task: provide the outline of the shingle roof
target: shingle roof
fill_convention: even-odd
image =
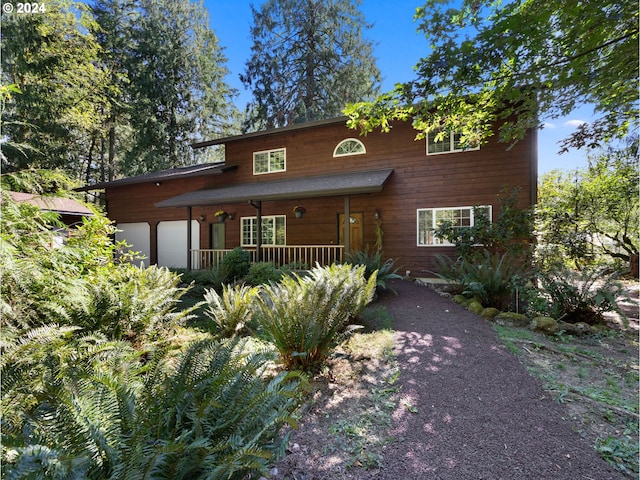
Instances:
[[[348,117],[344,116],[339,117],[293,124],[291,124],[286,126],[231,136],[195,143],[190,146],[194,149],[197,149],[209,146],[226,144],[231,142],[253,138],[294,131],[324,126],[334,124],[346,124]]]
[[[378,170],[327,175],[262,182],[257,182],[212,189],[201,190],[182,194],[156,203],[156,207],[183,207],[254,201],[308,198],[313,197],[368,193],[379,192],[393,171],[393,169]]]
[[[93,216],[94,214],[92,210],[76,200],[69,198],[49,196],[43,196],[18,192],[7,192],[15,203],[28,203],[38,207],[42,210],[55,212],[61,214],[84,216]]]
[[[236,166],[226,166],[224,162],[193,165],[148,173],[142,175],[89,185],[76,189],[79,191],[86,191],[106,188],[109,187],[136,184],[150,182],[157,182],[165,180],[180,178],[184,178],[201,175],[205,173],[214,174],[220,174],[232,169],[237,168]]]

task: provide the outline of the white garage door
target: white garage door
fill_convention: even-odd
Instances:
[[[159,223],[157,229],[158,265],[177,268],[187,268],[187,220],[184,221],[164,221]],[[200,226],[198,220],[192,220],[191,225],[192,236],[191,249],[195,249],[199,248],[199,244]]]
[[[144,258],[135,262],[140,264],[149,265],[150,251],[150,228],[149,224],[145,222],[140,223],[121,223],[116,225],[118,230],[115,235],[116,241],[124,241],[130,246],[129,249],[134,252],[139,252],[139,255]]]

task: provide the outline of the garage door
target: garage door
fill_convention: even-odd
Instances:
[[[142,263],[145,265],[149,265],[150,252],[150,227],[148,223],[144,222],[138,223],[120,223],[115,226],[119,231],[116,232],[115,237],[116,241],[124,241],[128,244],[131,251],[137,252],[144,258],[135,263]]]
[[[157,229],[157,237],[158,265],[176,268],[187,268],[187,220],[183,221],[164,221],[159,223]],[[194,220],[191,223],[192,236],[191,249],[195,249],[199,248],[199,244],[200,226],[198,221]]]

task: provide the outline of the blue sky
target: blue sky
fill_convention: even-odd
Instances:
[[[406,81],[414,78],[413,66],[423,57],[429,53],[429,45],[424,36],[415,31],[417,26],[413,21],[414,9],[421,5],[421,0],[362,0],[361,10],[368,22],[373,24],[372,28],[366,31],[366,37],[376,43],[374,54],[383,77],[383,91],[391,90],[395,83]],[[250,28],[252,21],[250,4],[260,5],[263,0],[203,0],[210,16],[210,25],[218,37],[228,59],[227,66],[231,73],[228,78],[230,85],[239,91],[240,95],[236,100],[237,106],[242,109],[250,99],[250,93],[245,90],[238,76],[244,72],[246,62],[249,58],[251,45]],[[574,112],[571,116],[550,121],[538,135],[538,154],[540,175],[553,169],[571,170],[586,165],[586,154],[582,151],[571,151],[562,155],[558,155],[559,146],[558,142],[574,131],[577,125],[591,119],[591,108],[585,107]]]

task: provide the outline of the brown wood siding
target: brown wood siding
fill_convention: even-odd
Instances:
[[[226,146],[226,164],[239,166],[236,170],[224,174],[165,181],[157,188],[153,183],[107,188],[107,205],[110,218],[117,222],[149,222],[153,236],[157,223],[164,220],[187,219],[187,208],[155,208],[154,203],[189,191],[252,182],[260,182],[345,172],[393,168],[393,173],[380,193],[351,196],[350,211],[364,213],[364,242],[372,247],[375,242],[373,213],[380,210],[383,233],[384,256],[395,258],[403,273],[408,270],[418,277],[433,268],[433,255],[440,253],[450,254],[454,250],[444,247],[417,247],[417,209],[492,204],[494,216],[497,212],[497,195],[503,187],[520,187],[519,205],[526,208],[535,201],[536,180],[535,149],[535,133],[511,148],[493,139],[479,150],[427,156],[425,140],[415,140],[416,133],[409,124],[399,123],[388,134],[374,133],[361,137],[341,124],[328,125],[230,142]],[[344,210],[344,197],[263,202],[262,215],[287,215],[287,241],[288,245],[305,244],[335,244],[337,240],[337,215]],[[226,223],[226,244],[228,249],[240,244],[240,217],[256,215],[255,209],[249,204],[193,206],[192,219],[207,218],[201,225],[200,246],[209,248],[210,223],[216,221],[212,213],[222,208],[234,217]],[[253,152],[286,147],[286,172],[253,176]],[[336,144],[347,138],[359,138],[366,146],[367,154],[332,158]],[[292,209],[299,202],[308,210],[302,219],[295,219]],[[155,241],[151,241],[152,261],[155,261]]]

